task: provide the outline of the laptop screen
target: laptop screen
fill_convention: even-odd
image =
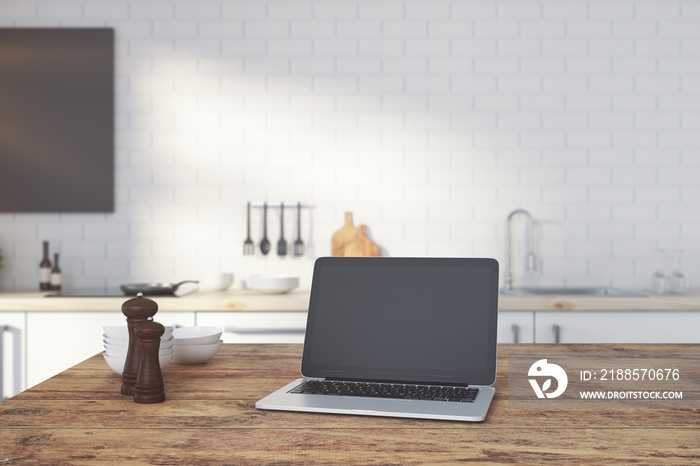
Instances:
[[[490,385],[495,381],[496,358],[498,263],[493,259],[451,258],[369,258],[327,257],[318,259],[315,264],[302,363],[302,374],[308,377],[425,383]]]

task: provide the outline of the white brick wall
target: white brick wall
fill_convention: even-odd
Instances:
[[[189,279],[211,270],[235,271],[238,281],[259,272],[300,274],[308,281],[313,257],[330,253],[329,236],[343,224],[343,212],[349,209],[388,255],[504,256],[505,215],[520,206],[534,214],[541,284],[584,284],[644,288],[653,269],[656,248],[685,249],[685,271],[691,283],[700,284],[700,8],[695,0],[619,0],[613,1],[501,0],[265,1],[49,1],[0,0],[0,26],[113,26],[117,39],[116,151],[117,208],[115,214],[0,214],[0,246],[5,257],[0,289],[35,289],[42,239],[61,252],[66,287],[114,285],[127,281]],[[315,206],[303,214],[302,227],[308,253],[306,258],[242,257],[246,201],[301,202]],[[277,242],[279,225],[277,210],[270,211],[270,241]],[[290,210],[284,227],[287,239],[293,238],[294,216]],[[260,239],[260,216],[254,212],[253,237]],[[523,223],[516,220],[514,237],[521,240]]]

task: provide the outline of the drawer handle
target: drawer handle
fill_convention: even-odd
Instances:
[[[554,335],[554,343],[560,343],[560,327],[557,323],[552,326],[552,330]]]
[[[252,327],[246,328],[226,327],[224,331],[228,333],[249,334],[288,334],[301,335],[305,334],[305,328],[256,328]]]
[[[0,325],[0,402],[5,401],[4,390],[4,382],[3,378],[4,370],[3,365],[4,357],[3,353],[4,343],[3,338],[4,334],[8,327],[4,325]]]
[[[13,389],[14,393],[19,393],[21,390],[21,330],[18,328],[12,327],[8,325],[0,325],[0,402],[1,402],[7,399],[4,392],[4,383],[3,376],[4,372],[3,363],[3,347],[4,345],[3,336],[5,332],[10,333],[13,337],[13,352],[12,357],[14,361],[13,368]]]
[[[519,343],[519,326],[516,324],[512,324],[511,329],[513,336],[513,343]]]

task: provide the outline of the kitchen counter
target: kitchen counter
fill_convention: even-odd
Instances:
[[[499,310],[504,311],[700,311],[700,291],[684,295],[656,295],[624,297],[586,296],[499,296]],[[232,290],[224,292],[195,292],[179,297],[152,297],[158,302],[160,311],[304,311],[308,310],[309,291],[300,289],[284,294],[264,294],[249,290]],[[0,311],[119,311],[123,302],[130,297],[77,297],[45,298],[46,293],[36,292],[0,293]]]
[[[700,311],[700,292],[694,292],[683,295],[653,295],[621,297],[561,295],[521,296],[499,296],[499,311],[506,311],[637,311]]]
[[[222,292],[202,292],[196,291],[179,297],[165,296],[157,296],[149,297],[158,303],[160,311],[308,311],[309,290],[298,289],[284,294],[268,294],[247,290],[234,290]],[[0,293],[0,311],[120,311],[123,303],[133,297],[129,296],[113,297],[45,297],[52,292],[18,292],[14,293]]]
[[[0,404],[0,462],[7,464],[33,463],[150,464],[384,464],[486,462],[509,463],[592,464],[633,463],[694,464],[700,462],[700,409],[675,409],[541,409],[508,407],[508,353],[516,351],[616,351],[633,355],[635,351],[684,353],[697,350],[697,345],[499,345],[496,395],[485,422],[476,423],[267,411],[255,410],[254,402],[299,376],[301,345],[238,345],[224,345],[217,356],[202,366],[169,365],[164,371],[166,402],[143,406],[120,394],[120,376],[109,369],[99,354]]]

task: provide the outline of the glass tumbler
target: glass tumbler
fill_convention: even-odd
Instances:
[[[685,277],[682,270],[682,266],[683,250],[674,250],[674,259],[675,265],[674,269],[669,278],[669,288],[671,293],[678,294],[684,294],[686,290],[686,282]]]
[[[650,283],[651,291],[656,294],[666,294],[668,287],[668,282],[666,274],[663,271],[663,265],[664,257],[666,253],[664,250],[657,250],[656,255],[656,269],[652,275]]]

